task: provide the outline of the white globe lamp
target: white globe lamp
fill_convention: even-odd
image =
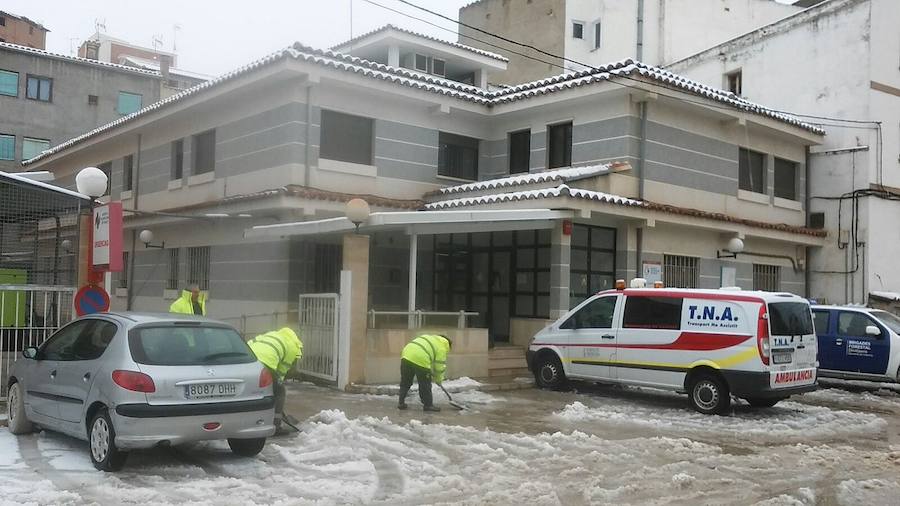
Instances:
[[[152,242],[154,238],[154,235],[152,231],[147,229],[145,229],[140,232],[139,237],[140,241],[146,245]]]
[[[733,237],[728,241],[727,250],[730,252],[735,254],[743,252],[744,248],[744,244],[743,240],[738,237]]]
[[[368,220],[370,213],[370,209],[368,203],[364,200],[359,198],[355,198],[347,202],[345,212],[348,219],[356,226],[357,230],[361,224]]]
[[[78,192],[93,198],[99,198],[105,194],[108,186],[108,177],[103,171],[95,167],[86,167],[78,172],[76,176],[76,188]]]

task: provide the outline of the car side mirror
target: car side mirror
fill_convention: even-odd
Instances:
[[[882,332],[881,331],[878,327],[873,325],[870,325],[866,327],[866,334],[870,336],[881,336]]]
[[[38,354],[38,352],[37,348],[33,347],[28,347],[24,349],[23,348],[22,354],[25,358],[30,359],[36,359]]]

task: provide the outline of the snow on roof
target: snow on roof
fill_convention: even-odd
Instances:
[[[501,55],[463,44],[446,40],[401,28],[391,24],[387,24],[379,28],[356,37],[334,46],[332,46],[331,50],[337,50],[359,42],[365,39],[386,31],[392,30],[424,39],[472,52],[477,54],[504,62],[509,62],[507,58]]]
[[[64,55],[30,47],[13,44],[6,42],[0,42],[0,48],[23,53],[65,61],[105,68],[110,70],[121,71],[159,78],[159,73],[133,67],[84,58]]]
[[[160,61],[132,56],[126,56],[122,58],[124,62],[129,62],[137,67],[156,72],[160,72]],[[174,67],[170,67],[168,73],[195,79],[206,80],[213,79],[215,76],[188,71]]]
[[[20,184],[44,190],[48,190],[54,192],[71,197],[84,200],[91,200],[89,196],[73,191],[54,185],[50,184],[17,174],[0,171],[0,180],[5,179]]]
[[[611,168],[618,167],[629,164],[615,163],[566,168],[511,176],[465,184],[441,188],[436,193],[444,195],[501,188],[556,181],[567,181],[609,173]]]
[[[900,301],[900,293],[883,291],[870,291],[870,296],[872,296],[883,299],[893,301]]]
[[[431,203],[425,206],[426,210],[433,210],[448,209],[458,207],[516,201],[521,201],[545,198],[551,198],[565,196],[587,200],[612,203],[621,205],[645,207],[645,202],[602,192],[572,188],[564,183],[556,187],[541,189],[502,193],[471,197],[453,199]]]

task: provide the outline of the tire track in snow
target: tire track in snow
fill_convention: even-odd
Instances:
[[[28,435],[18,436],[17,441],[23,462],[40,476],[51,482],[57,489],[78,495],[82,500],[81,504],[95,504],[99,505],[118,504],[120,499],[98,491],[89,491],[84,481],[72,479],[70,475],[74,474],[89,475],[91,472],[59,470],[53,467],[45,457],[38,446],[37,438],[41,436],[37,433]]]

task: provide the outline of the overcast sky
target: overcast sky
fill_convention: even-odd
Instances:
[[[151,46],[155,35],[163,40],[162,49],[171,51],[175,42],[179,68],[215,75],[229,71],[297,41],[316,47],[325,48],[384,25],[390,23],[442,38],[455,40],[456,24],[403,5],[395,0],[372,0],[378,3],[416,16],[450,29],[453,33],[378,7],[363,0],[177,0],[156,0],[149,2],[118,0],[3,0],[2,9],[37,20],[52,31],[48,33],[47,50],[72,55],[82,41],[94,33],[96,22],[104,23],[106,34],[140,45]],[[460,7],[474,0],[414,0],[417,4],[456,18]],[[175,25],[181,26],[176,36]],[[789,4],[792,0],[777,0]]]

